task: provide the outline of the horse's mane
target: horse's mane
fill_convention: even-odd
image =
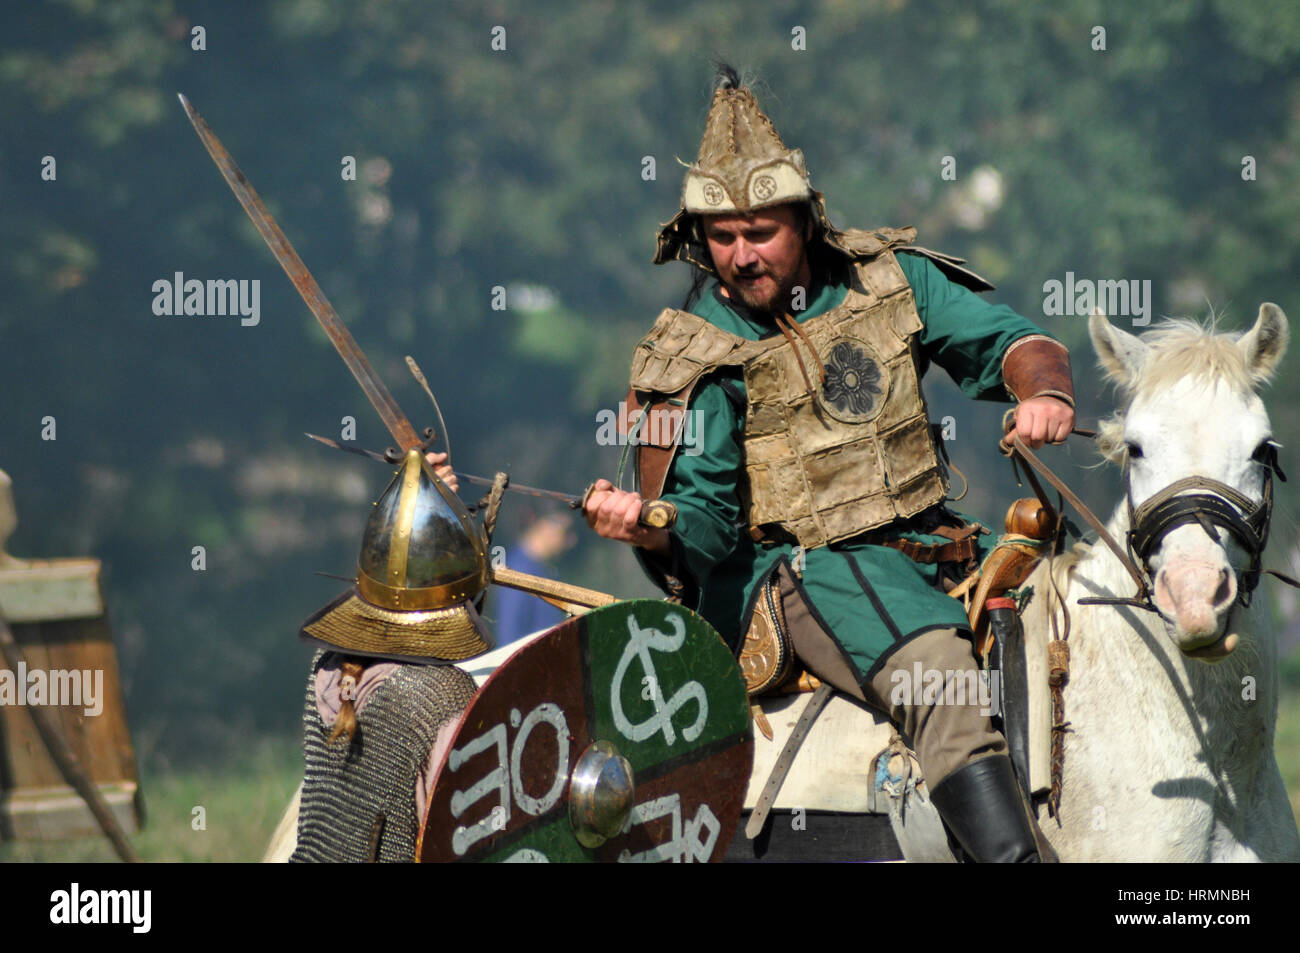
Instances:
[[[1191,319],[1166,319],[1140,339],[1153,350],[1152,356],[1126,393],[1127,398],[1146,396],[1167,388],[1180,379],[1190,376],[1222,381],[1244,396],[1252,393],[1259,382],[1253,379],[1244,354],[1237,344],[1243,332],[1217,333],[1217,318],[1212,315],[1209,321],[1204,323]]]
[[[1242,395],[1252,394],[1260,382],[1253,377],[1245,356],[1237,345],[1241,332],[1218,333],[1216,316],[1212,314],[1207,322],[1186,318],[1167,318],[1140,337],[1152,352],[1143,369],[1132,379],[1118,386],[1122,406],[1114,415],[1099,422],[1098,449],[1109,462],[1121,463],[1125,452],[1123,437],[1124,413],[1137,397],[1149,397],[1171,386],[1186,376],[1221,381]]]

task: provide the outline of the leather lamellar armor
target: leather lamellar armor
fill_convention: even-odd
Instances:
[[[631,382],[634,406],[664,406],[659,395],[672,395],[669,403],[685,410],[692,389],[704,374],[729,365],[741,367],[749,397],[742,442],[746,473],[738,488],[750,527],[765,533],[778,526],[806,548],[830,544],[915,514],[943,500],[948,488],[947,475],[936,448],[918,378],[920,318],[911,288],[891,249],[854,261],[852,282],[844,301],[837,307],[798,325],[799,334],[747,341],[687,312],[666,308],[634,354]],[[639,450],[642,495],[659,495],[678,428],[657,427]]]

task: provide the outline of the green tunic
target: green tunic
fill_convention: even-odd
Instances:
[[[746,629],[757,587],[781,560],[792,556],[792,543],[754,543],[747,532],[736,486],[743,477],[742,440],[745,412],[745,385],[738,369],[723,370],[703,380],[694,391],[690,408],[696,412],[691,454],[679,450],[667,475],[663,497],[676,504],[679,516],[672,535],[677,575],[689,582],[688,589],[699,594],[695,608],[737,649]],[[919,564],[895,549],[849,540],[805,552],[802,584],[813,607],[866,682],[891,648],[930,629],[953,627],[969,630],[962,604],[939,591],[939,566]],[[898,261],[914,292],[917,309],[922,320],[920,377],[932,361],[945,369],[965,394],[976,399],[1009,400],[1001,376],[1001,359],[1015,339],[1044,331],[1005,306],[991,304],[945,277],[930,260],[898,248]],[[731,305],[715,287],[692,310],[722,330],[753,341],[778,332]],[[797,316],[800,324],[841,304],[847,292],[846,285],[814,287],[807,308]],[[637,549],[643,567],[661,586],[667,564]],[[916,532],[898,532],[896,537],[943,544],[947,538]],[[981,536],[981,558],[992,545],[991,536]]]

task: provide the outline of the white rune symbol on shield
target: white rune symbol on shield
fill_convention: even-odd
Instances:
[[[665,701],[659,687],[660,682],[651,655],[651,650],[662,653],[676,653],[685,641],[685,626],[680,616],[670,614],[669,623],[675,634],[668,635],[654,628],[639,626],[633,616],[629,615],[628,626],[630,637],[615,671],[611,687],[612,714],[617,730],[632,741],[643,741],[662,731],[666,743],[671,746],[676,740],[673,719],[676,713],[692,699],[697,703],[696,721],[680,731],[684,740],[691,743],[701,736],[708,717],[708,700],[703,684],[690,680]],[[656,712],[643,722],[634,723],[624,714],[621,692],[623,681],[633,658],[639,659],[645,677],[654,688],[650,696]]]

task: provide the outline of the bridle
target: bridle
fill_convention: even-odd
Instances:
[[[1251,559],[1248,567],[1239,574],[1238,601],[1243,608],[1248,607],[1263,572],[1300,589],[1300,582],[1274,570],[1261,570],[1260,563],[1268,539],[1273,503],[1273,474],[1285,483],[1286,477],[1278,462],[1276,444],[1269,443],[1262,463],[1266,468],[1260,502],[1255,502],[1231,486],[1201,475],[1187,476],[1163,488],[1139,506],[1133,506],[1130,472],[1126,461],[1124,468],[1125,497],[1130,526],[1122,549],[1095,514],[1016,436],[1013,442],[1014,455],[1042,474],[1090,525],[1121,562],[1134,580],[1138,591],[1133,597],[1087,597],[1076,600],[1079,605],[1125,605],[1159,613],[1154,603],[1150,558],[1168,533],[1179,526],[1197,522],[1216,543],[1224,542],[1216,526],[1236,537]],[[1051,522],[1060,524],[1061,520],[1030,470],[1026,473]],[[1096,431],[1074,430],[1077,435],[1095,437]]]
[[[1056,611],[1048,612],[1053,634],[1047,645],[1048,677],[1052,717],[1048,806],[1050,814],[1058,819],[1062,787],[1065,733],[1072,730],[1065,716],[1064,688],[1069,678],[1069,614],[1050,563],[1061,542],[1064,525],[1063,504],[1068,500],[1131,575],[1138,589],[1134,597],[1087,597],[1076,600],[1079,605],[1126,605],[1161,614],[1153,602],[1150,557],[1168,533],[1179,526],[1197,522],[1211,538],[1222,544],[1219,526],[1237,538],[1250,556],[1250,567],[1239,574],[1238,603],[1247,607],[1263,571],[1298,589],[1300,582],[1276,571],[1259,569],[1268,536],[1273,503],[1272,476],[1287,480],[1277,461],[1276,445],[1270,443],[1262,462],[1266,467],[1261,500],[1256,503],[1232,487],[1204,476],[1189,476],[1168,485],[1136,508],[1132,504],[1131,482],[1127,461],[1124,468],[1125,495],[1130,525],[1123,549],[1081,499],[1027,447],[1017,433],[1008,452],[1015,470],[1017,459],[1027,465],[1024,471],[1050,522],[1055,528],[1048,550],[1048,578],[1062,616],[1062,629],[1058,629]],[[1034,474],[1035,469],[1061,494],[1057,508],[1053,506]],[[1072,433],[1095,438],[1096,431],[1076,430]]]
[[[1139,560],[1148,581],[1152,576],[1150,557],[1170,531],[1180,526],[1197,522],[1216,543],[1222,545],[1223,539],[1216,527],[1226,530],[1240,542],[1250,559],[1249,567],[1239,574],[1238,601],[1243,608],[1248,608],[1261,576],[1260,562],[1267,543],[1273,505],[1273,476],[1286,481],[1277,459],[1277,446],[1270,442],[1262,463],[1266,467],[1260,502],[1253,501],[1231,486],[1204,476],[1194,475],[1178,480],[1162,489],[1137,508],[1133,507],[1128,465],[1124,467],[1126,500],[1130,525],[1126,540],[1130,556]],[[1208,491],[1185,494],[1186,490]]]

